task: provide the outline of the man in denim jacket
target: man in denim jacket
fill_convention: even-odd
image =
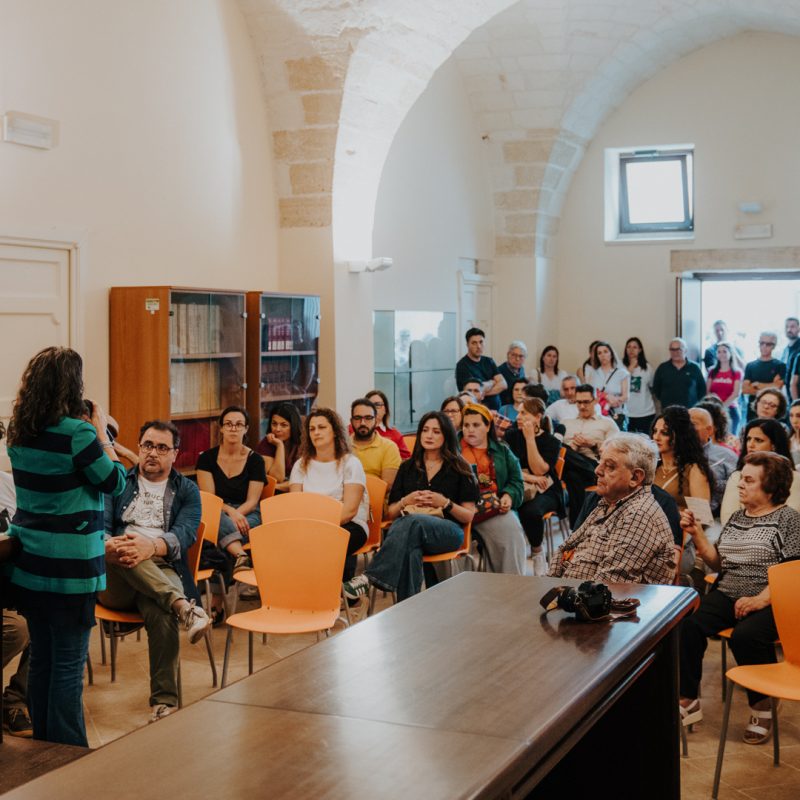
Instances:
[[[180,442],[178,430],[172,423],[157,420],[144,423],[139,434],[140,462],[127,473],[125,490],[118,496],[106,499],[106,547],[107,589],[97,597],[103,605],[116,610],[136,610],[142,615],[148,635],[151,687],[151,722],[159,720],[176,709],[178,702],[177,672],[179,655],[179,623],[188,633],[189,642],[194,643],[202,638],[210,623],[204,609],[195,605],[198,595],[187,561],[188,550],[195,541],[201,517],[201,503],[198,487],[173,468]]]

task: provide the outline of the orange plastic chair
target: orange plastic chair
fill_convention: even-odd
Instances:
[[[221,685],[226,686],[230,650],[234,628],[247,630],[249,635],[249,674],[253,673],[253,634],[287,634],[328,631],[339,618],[341,582],[349,534],[336,523],[301,518],[265,523],[251,530],[252,553],[257,581],[261,588],[261,608],[228,617],[228,627]],[[298,560],[298,552],[304,555]]]
[[[382,539],[383,514],[385,497],[388,489],[388,484],[379,477],[372,475],[366,475],[366,481],[370,510],[368,539],[362,547],[355,551],[354,555],[364,555],[366,564],[368,555],[379,549]]]
[[[712,797],[716,799],[718,794],[734,684],[772,697],[772,716],[773,754],[774,765],[778,766],[780,757],[777,706],[777,699],[800,701],[800,624],[798,620],[797,610],[800,605],[800,561],[790,561],[773,566],[768,571],[768,576],[772,608],[783,652],[784,660],[780,663],[740,666],[731,669],[725,674],[728,681]]]
[[[202,507],[201,518],[204,528],[203,538],[215,546],[217,545],[223,500],[215,495],[201,490],[200,494]],[[201,583],[205,583],[205,610],[210,614],[210,581],[216,572],[212,569],[202,569],[198,568],[195,577],[195,582],[199,587]],[[221,573],[217,573],[223,600],[223,606],[226,602],[226,591],[224,579]],[[198,534],[198,546],[202,551],[202,543]]]
[[[554,541],[554,521],[558,521],[558,527],[562,540],[566,541],[570,534],[568,521],[565,518],[559,517],[555,511],[551,511],[544,514],[542,518],[544,524],[546,560],[549,563],[555,548]],[[562,446],[559,451],[555,468],[557,479],[560,483],[562,480],[566,457],[566,446]]]
[[[416,443],[417,438],[417,434],[406,434],[402,437],[409,451],[409,452],[413,453],[413,450]]]
[[[278,480],[271,476],[267,475],[267,480],[262,490],[260,497],[259,502],[274,496]],[[243,549],[250,550],[250,545],[249,542],[243,545]]]

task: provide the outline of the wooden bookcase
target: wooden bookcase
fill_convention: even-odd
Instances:
[[[176,467],[184,472],[193,472],[199,453],[217,443],[217,427],[214,423],[221,410],[231,404],[245,405],[245,358],[246,330],[245,293],[164,286],[158,287],[113,287],[110,293],[110,412],[120,424],[120,441],[135,450],[140,424],[151,419],[169,419],[179,427],[182,439]]]
[[[271,406],[278,402],[289,401],[296,405],[301,415],[306,415],[315,403],[318,392],[318,349],[320,326],[320,296],[247,292],[247,358],[248,410],[251,419],[250,432],[250,444],[254,447],[266,433],[266,426]]]

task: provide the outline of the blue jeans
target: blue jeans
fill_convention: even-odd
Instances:
[[[60,620],[56,624],[44,613],[39,611],[25,615],[30,636],[30,660],[28,682],[28,701],[35,739],[58,743],[87,747],[82,698],[84,669],[87,657],[91,627],[80,625],[69,625]]]
[[[221,518],[218,537],[218,546],[221,550],[225,551],[228,546],[236,541],[245,541],[245,537],[241,534],[232,519],[223,511],[221,514]],[[259,507],[256,507],[256,509],[245,515],[249,523],[251,528],[259,525],[262,523]],[[237,509],[238,506],[231,506]]]
[[[423,572],[422,555],[442,553],[457,549],[463,542],[463,529],[457,524],[447,519],[421,514],[412,514],[395,520],[386,535],[383,545],[366,570],[367,577],[381,589],[396,592],[399,602],[419,592],[421,588]]]
[[[739,432],[739,427],[741,419],[738,406],[736,405],[727,406],[727,410],[730,420],[730,433],[737,436]]]

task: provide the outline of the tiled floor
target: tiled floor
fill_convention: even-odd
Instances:
[[[745,695],[737,691],[734,698],[720,798],[739,798],[785,800],[800,798],[800,704],[784,703],[781,709],[781,766],[772,766],[772,744],[757,747],[745,745],[740,739],[747,715]],[[148,665],[146,635],[138,643],[134,634],[119,645],[117,681],[110,683],[110,667],[101,665],[98,632],[92,636],[91,651],[95,671],[94,686],[86,686],[84,696],[89,746],[98,747],[148,723]],[[710,797],[722,710],[720,695],[720,644],[711,641],[705,660],[705,697],[703,703],[705,719],[688,735],[689,757],[681,760],[683,800],[705,800]],[[185,705],[195,702],[212,692],[210,668],[203,643],[192,646],[182,641],[182,679]],[[266,647],[257,638],[255,648],[255,668],[259,669],[316,642],[316,635],[271,637]],[[229,674],[229,682],[247,675],[247,636],[239,632],[235,637]],[[220,675],[226,630],[224,626],[213,631],[213,645]],[[378,608],[385,606],[389,600],[378,599]],[[242,603],[242,610],[254,606]]]

